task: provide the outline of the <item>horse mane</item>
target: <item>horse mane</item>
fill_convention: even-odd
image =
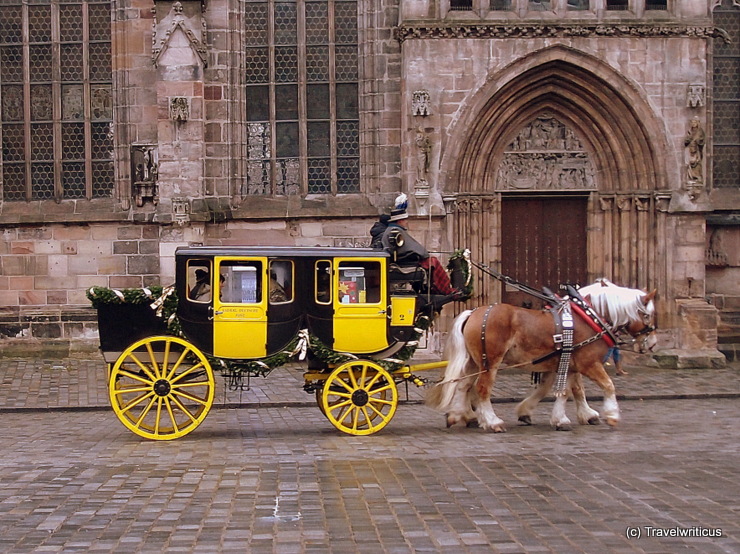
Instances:
[[[626,325],[632,321],[640,319],[643,312],[654,316],[655,308],[652,299],[645,305],[641,299],[648,294],[642,290],[618,286],[603,278],[593,284],[579,289],[579,293],[584,297],[589,296],[592,305],[596,312],[606,319],[615,327]]]

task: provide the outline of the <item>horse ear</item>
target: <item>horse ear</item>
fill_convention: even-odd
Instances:
[[[650,301],[654,300],[655,297],[658,289],[654,289],[654,290],[647,294],[641,297],[641,300],[644,305],[648,305]]]
[[[590,306],[591,302],[591,296],[592,295],[588,294],[584,297],[585,302],[589,304]]]

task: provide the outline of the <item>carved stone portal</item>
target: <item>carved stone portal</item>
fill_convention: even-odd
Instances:
[[[591,190],[596,188],[593,167],[580,140],[573,131],[550,114],[542,114],[523,127],[506,149],[497,175],[496,190]]]
[[[155,145],[134,145],[131,147],[132,181],[132,194],[138,207],[142,207],[147,201],[151,201],[156,206],[159,200],[158,182],[158,157],[157,150]]]

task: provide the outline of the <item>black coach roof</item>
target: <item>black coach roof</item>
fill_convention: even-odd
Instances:
[[[390,255],[382,250],[366,248],[330,247],[266,246],[191,246],[187,247],[178,247],[176,251],[176,257],[250,256],[279,257],[303,257],[320,258],[343,257],[373,257],[386,258]]]

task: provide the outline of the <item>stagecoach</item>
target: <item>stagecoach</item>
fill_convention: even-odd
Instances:
[[[94,287],[87,294],[98,311],[100,344],[108,369],[109,400],[119,420],[134,433],[147,439],[170,440],[189,434],[203,421],[213,404],[215,388],[214,373],[223,374],[234,387],[250,376],[262,376],[289,362],[305,360],[304,389],[315,396],[320,410],[339,431],[354,435],[368,435],[383,429],[393,417],[398,403],[398,384],[405,381],[423,384],[414,372],[443,366],[445,362],[408,365],[421,334],[448,299],[429,294],[429,275],[420,267],[399,267],[391,253],[366,248],[197,246],[179,248],[175,255],[176,273],[175,286],[164,288],[114,290]],[[464,260],[464,253],[458,253],[453,259]]]

